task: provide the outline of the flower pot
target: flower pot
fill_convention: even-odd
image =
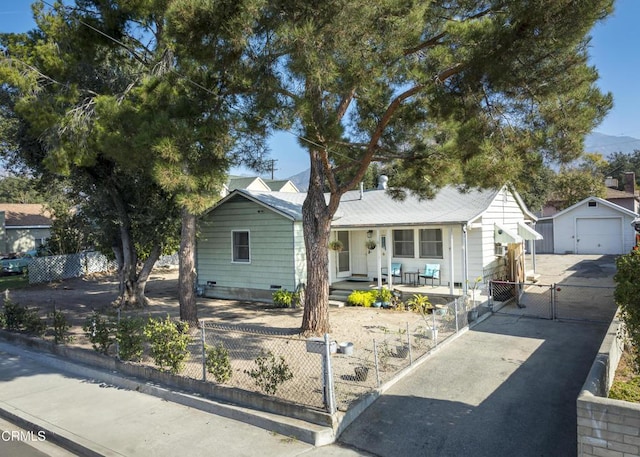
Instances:
[[[366,381],[366,380],[368,376],[369,368],[363,366],[359,366],[354,368],[355,376],[356,380],[359,381]]]
[[[472,322],[478,319],[478,311],[477,309],[473,309],[473,310],[468,311],[468,322]]]
[[[379,308],[382,306],[382,302],[374,302],[372,305],[372,307]]]
[[[352,355],[353,353],[354,348],[353,343],[349,342],[342,342],[344,343],[340,343],[339,348],[340,346],[340,352],[345,355]]]

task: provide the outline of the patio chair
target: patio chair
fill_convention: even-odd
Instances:
[[[402,264],[400,263],[392,263],[391,266],[391,276],[394,278],[401,278],[397,281],[402,283]],[[388,269],[389,268],[383,267],[381,270],[381,274],[384,278],[389,276]]]
[[[426,286],[426,279],[431,279],[432,286],[434,286],[434,281],[436,278],[441,286],[440,269],[440,264],[426,264],[425,268],[424,273],[419,274],[419,278],[424,278]]]

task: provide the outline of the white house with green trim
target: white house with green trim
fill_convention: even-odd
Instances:
[[[518,194],[505,186],[500,189],[460,191],[451,186],[441,190],[434,199],[422,200],[409,194],[402,201],[393,199],[385,189],[361,192],[355,191],[345,194],[332,224],[332,239],[339,239],[343,245],[342,251],[328,251],[331,283],[356,278],[382,282],[382,272],[394,263],[401,263],[403,273],[423,271],[426,264],[438,264],[440,268],[440,284],[448,286],[451,296],[479,276],[487,280],[501,275],[507,245],[524,243],[541,237],[533,228],[536,218],[525,206]],[[236,189],[224,198],[200,219],[200,232],[197,247],[198,285],[206,297],[258,300],[270,299],[273,291],[281,288],[291,290],[306,283],[306,259],[302,225],[302,206],[306,193],[262,192]],[[535,271],[535,251],[526,256],[526,270]]]

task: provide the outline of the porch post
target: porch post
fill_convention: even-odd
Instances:
[[[391,265],[392,267],[392,261],[393,247],[392,249],[393,238],[392,240],[393,235],[392,230],[388,229],[386,231],[387,260],[388,284],[389,290],[392,290],[393,279]]]
[[[450,295],[454,296],[454,270],[455,272],[454,263],[454,251],[453,246],[454,240],[453,231],[453,227],[449,225],[449,251],[450,265],[449,269],[450,285]]]
[[[381,275],[382,261],[382,246],[381,241],[380,230],[379,227],[376,231],[376,241],[378,248],[376,251],[376,274],[378,286],[378,289],[382,288],[382,279]]]
[[[462,224],[462,256],[463,267],[462,271],[463,275],[462,280],[462,286],[463,294],[466,295],[468,290],[468,266],[468,237],[467,230],[468,228],[466,224]]]

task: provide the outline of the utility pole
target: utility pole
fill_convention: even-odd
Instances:
[[[274,177],[274,173],[276,169],[275,167],[275,163],[279,160],[275,159],[271,159],[267,162],[270,162],[271,174],[271,178],[273,181]]]

